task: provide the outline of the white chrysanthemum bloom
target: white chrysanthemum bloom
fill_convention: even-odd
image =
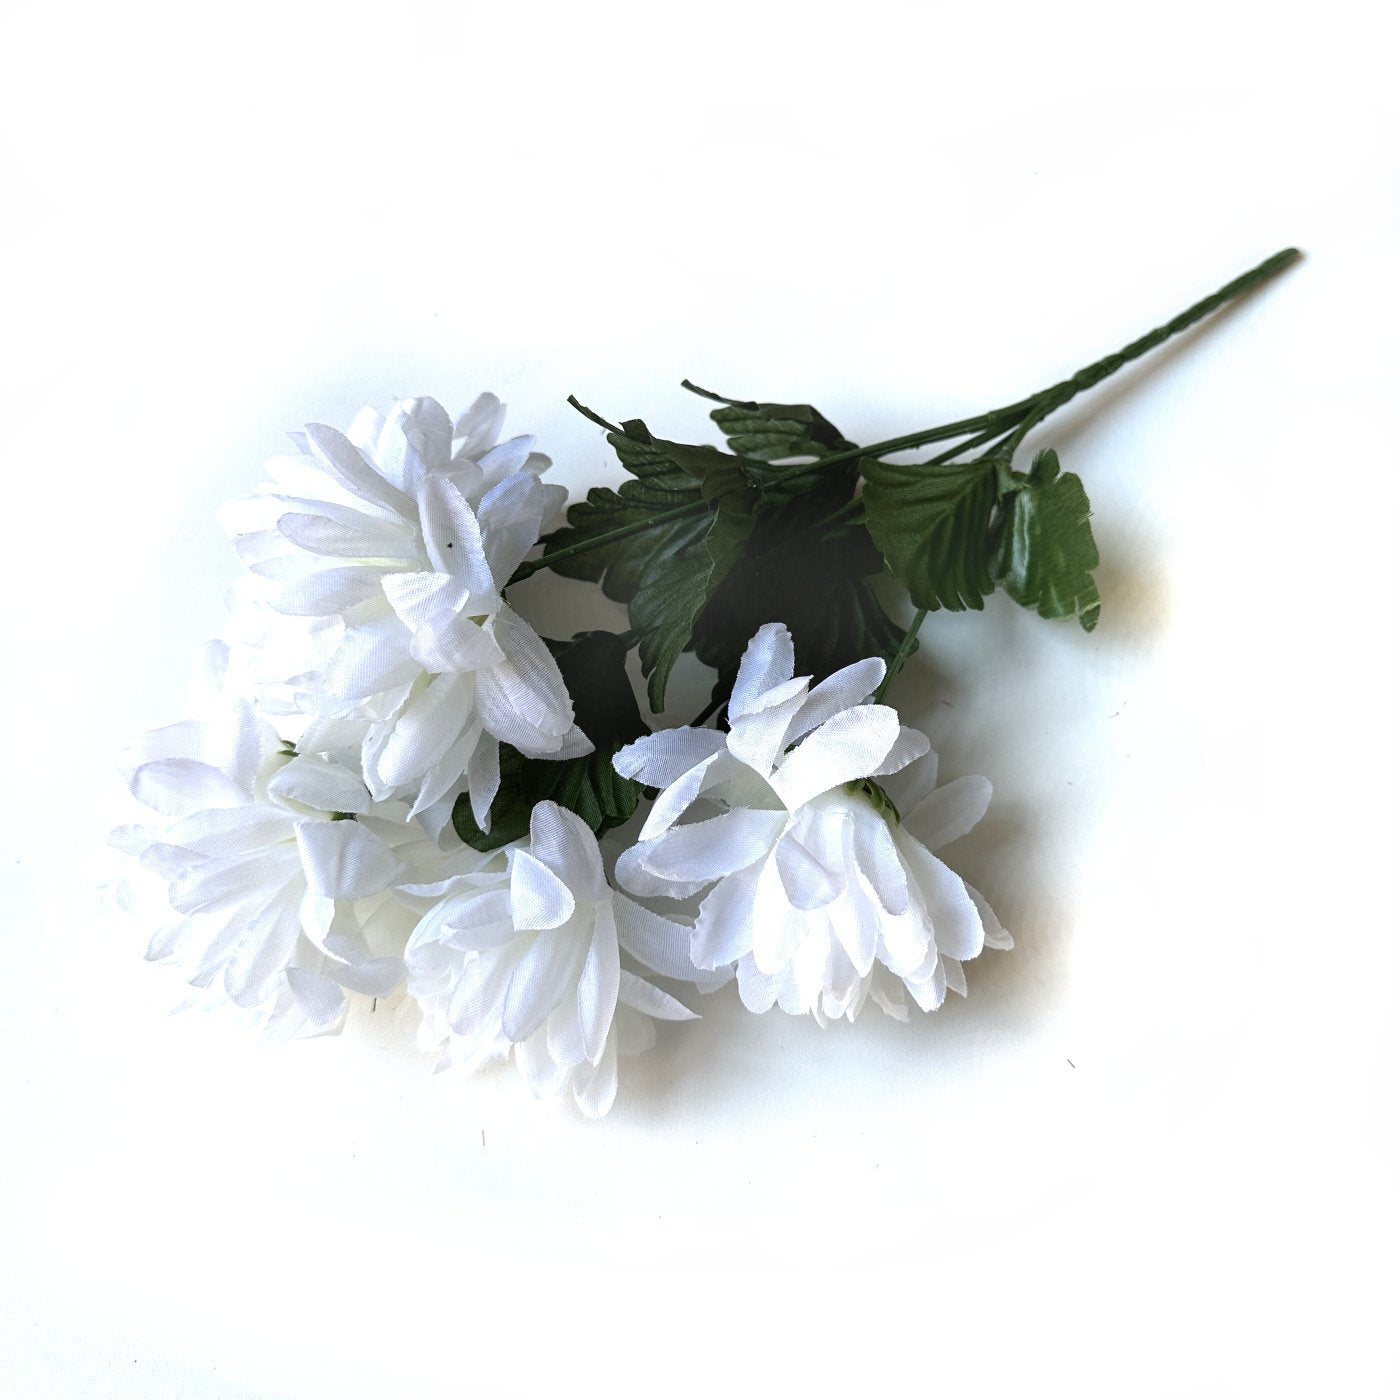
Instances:
[[[375,803],[355,769],[326,755],[293,755],[242,697],[225,692],[208,697],[204,716],[148,732],[122,759],[132,795],[158,815],[156,821],[119,827],[111,843],[139,862],[118,890],[119,905],[159,923],[146,957],[175,963],[210,1004],[226,1000],[250,1013],[274,1035],[337,1029],[346,1006],[346,990],[384,997],[403,980],[402,950],[415,917],[390,892],[397,880],[429,878],[447,861],[399,803]],[[218,693],[227,653],[217,642],[206,651],[207,679]]]
[[[583,1113],[596,1118],[609,1110],[617,1089],[617,1056],[640,1053],[655,1042],[653,1019],[690,1020],[695,1014],[659,988],[620,965],[623,951],[651,972],[694,980],[689,957],[689,929],[655,914],[608,885],[596,837],[578,816],[546,800],[533,809],[529,840],[510,844],[472,872],[405,891],[424,900],[428,909],[405,950],[409,990],[423,1010],[422,1044],[441,1051],[443,1061],[473,1068],[511,1054],[536,1095],[570,1090]]]
[[[930,793],[937,765],[924,736],[901,725],[893,708],[865,702],[884,676],[884,662],[870,658],[835,673],[812,689],[809,677],[794,678],[794,650],[787,628],[777,623],[762,626],[744,653],[728,708],[729,733],[691,728],[660,731],[621,749],[613,762],[620,773],[662,789],[634,845],[617,863],[617,879],[638,894],[686,897],[706,890],[692,934],[691,956],[698,970],[735,965],[740,994],[747,1007],[853,1019],[868,995],[892,1015],[905,1015],[905,989],[924,1010],[938,1006],[949,988],[965,991],[961,962],[1009,941],[984,901],[930,851],[974,826],[991,798],[987,779],[969,776]]]
[[[365,780],[374,798],[408,797],[414,815],[466,785],[477,822],[484,828],[499,781],[498,744],[505,741],[531,757],[566,758],[588,753],[592,745],[573,722],[572,704],[554,659],[538,635],[503,601],[503,588],[566,498],[565,488],[538,479],[549,462],[526,436],[495,445],[505,410],[493,395],[483,395],[455,425],[440,404],[429,398],[404,400],[385,419],[367,408],[346,433],[315,423],[293,437],[302,454],[272,459],[268,482],[253,498],[226,508],[225,523],[254,579],[237,590],[230,635],[256,653],[245,664],[265,713],[306,716],[296,737],[301,748],[318,753],[358,742]]]

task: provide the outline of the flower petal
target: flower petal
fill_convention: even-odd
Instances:
[[[842,711],[859,705],[871,696],[885,676],[885,663],[879,658],[866,658],[834,672],[813,688],[792,724],[787,737],[789,742],[794,742]]]
[[[355,900],[379,892],[391,884],[398,870],[398,862],[380,837],[355,820],[337,821],[303,821],[296,824],[296,837],[308,886],[312,891],[333,899]]]
[[[291,967],[284,974],[298,1006],[314,1027],[324,1028],[333,1023],[345,1008],[345,1000],[343,990],[329,979],[301,968]]]
[[[551,930],[536,937],[516,964],[505,993],[502,1008],[502,1030],[510,1040],[519,1043],[531,1037],[561,1000],[573,990],[588,951],[588,944],[569,930]]]
[[[717,730],[678,726],[646,735],[619,749],[613,757],[613,766],[622,776],[639,780],[649,786],[664,789],[727,746],[725,735]]]
[[[669,994],[631,973],[624,971],[620,973],[619,1000],[624,1004],[654,1019],[673,1021],[699,1019],[698,1015]]]
[[[987,901],[976,888],[969,884],[965,886],[981,919],[984,932],[984,947],[997,950],[1010,950],[1014,945],[1012,935],[1005,929]]]
[[[574,895],[555,873],[527,850],[517,849],[511,853],[510,884],[512,914],[517,928],[523,930],[555,929],[572,918],[576,905]]]
[[[767,692],[777,685],[793,679],[795,662],[792,638],[786,626],[778,621],[762,625],[748,644],[742,657],[728,705],[728,711],[731,721],[760,707]]]
[[[915,840],[907,837],[899,841],[901,855],[913,874],[923,898],[939,953],[961,961],[976,957],[983,947],[983,923],[975,904],[963,880]]]
[[[597,909],[593,934],[579,979],[577,991],[577,1006],[585,1053],[589,1063],[599,1063],[613,1018],[619,994],[620,971],[617,935],[610,907],[603,905]]]
[[[933,791],[902,818],[901,826],[930,850],[936,850],[968,832],[985,814],[992,796],[992,785],[987,778],[976,775],[965,775]]]
[[[596,1119],[607,1113],[615,1099],[618,1081],[616,1040],[610,1036],[596,1066],[586,1063],[573,1070],[571,1085],[576,1104],[587,1117]]]
[[[728,751],[738,760],[766,778],[770,775],[779,755],[786,745],[789,728],[806,700],[808,678],[803,677],[778,684],[758,698],[759,703],[745,713],[731,717],[731,728],[727,740]]]
[[[691,929],[655,913],[623,894],[617,893],[612,897],[618,940],[622,948],[649,970],[661,975],[686,980],[694,980],[697,971],[690,957]]]
[[[392,788],[421,778],[444,755],[461,733],[470,710],[473,682],[470,676],[450,674],[435,676],[405,705],[395,721],[372,765],[378,780],[387,787]]]
[[[552,871],[573,893],[577,899],[590,902],[606,899],[608,889],[597,839],[589,827],[579,816],[551,801],[540,801],[532,810],[530,824],[530,854]]]
[[[274,798],[325,813],[345,812],[358,814],[369,811],[370,799],[362,779],[355,773],[321,755],[299,754],[278,770],[268,782],[267,791]]]
[[[557,754],[565,737],[573,726],[573,706],[555,660],[539,635],[506,605],[491,620],[491,631],[505,658],[498,666],[476,672],[476,710],[487,731],[532,757],[551,757]]]
[[[712,819],[672,828],[662,836],[646,844],[645,863],[651,871],[663,877],[683,881],[716,879],[749,865],[769,852],[787,824],[788,813],[734,809]]]
[[[497,396],[491,393],[482,393],[458,419],[454,427],[454,438],[462,439],[457,456],[474,458],[488,450],[497,438],[505,420],[506,409]]]
[[[344,612],[379,594],[384,568],[364,565],[348,566],[314,569],[290,580],[270,601],[270,606],[278,612],[294,616],[328,616]]]
[[[405,519],[412,518],[413,506],[411,500],[382,477],[369,463],[362,452],[340,431],[322,424],[307,424],[305,430],[305,441],[310,451],[326,473],[348,491],[370,504],[379,506]]]
[[[663,835],[670,830],[701,793],[710,771],[721,756],[716,752],[703,759],[664,789],[657,797],[646,817],[639,835],[641,841],[650,841]]]
[[[424,544],[433,569],[438,573],[452,575],[474,596],[486,597],[495,593],[496,587],[484,552],[480,527],[475,514],[458,487],[443,475],[433,475],[425,481],[418,497]]]
[[[899,736],[900,726],[897,713],[885,705],[867,705],[835,715],[802,741],[784,760],[771,780],[772,786],[791,811],[809,800],[844,783],[866,777],[886,758]]]
[[[868,776],[877,777],[894,774],[913,764],[930,750],[929,739],[921,732],[906,726],[901,726],[895,742],[886,756],[879,765],[871,770]]]
[[[366,517],[349,524],[336,520],[330,514],[293,511],[279,516],[276,530],[300,549],[319,556],[391,563],[412,557],[411,543],[403,530]]]
[[[168,758],[142,764],[130,774],[129,789],[137,799],[163,815],[178,817],[188,812],[205,808],[232,808],[248,803],[249,797],[228,776],[210,764],[191,758]]]
[[[691,937],[691,960],[698,969],[711,970],[725,966],[750,953],[754,939],[753,915],[762,864],[756,863],[721,880],[702,902]]]

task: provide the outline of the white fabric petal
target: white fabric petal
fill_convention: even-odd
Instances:
[[[276,530],[300,549],[321,556],[391,563],[413,557],[411,541],[400,528],[363,517],[350,524],[336,520],[325,506],[322,513],[289,512],[279,517]]]
[[[398,870],[398,863],[382,839],[357,821],[313,821],[296,823],[297,842],[309,889],[333,899],[355,900],[379,892],[391,884]]]
[[[382,589],[389,603],[410,633],[415,633],[429,625],[442,625],[453,618],[468,600],[469,592],[459,579],[446,572],[414,571],[389,574],[383,578]]]
[[[652,841],[668,832],[702,792],[709,774],[721,755],[716,751],[703,759],[669,785],[657,797],[646,817],[639,835],[640,841]]]
[[[555,660],[539,636],[507,606],[503,606],[491,622],[491,629],[505,659],[497,666],[477,672],[477,712],[487,731],[532,757],[550,757],[558,753],[563,737],[573,726],[573,706]]]
[[[602,1054],[617,1004],[620,981],[618,941],[611,910],[607,905],[600,905],[596,911],[594,931],[579,979],[577,991],[577,1008],[585,1055],[590,1063],[597,1064]]]
[[[937,753],[930,748],[923,756],[899,771],[881,779],[881,786],[899,811],[903,814],[910,812],[934,789],[937,781],[939,762]]]
[[[620,975],[619,1001],[653,1019],[673,1021],[699,1019],[698,1014],[688,1008],[675,998],[633,974],[623,971]]]
[[[924,734],[911,728],[902,726],[894,743],[886,757],[866,776],[879,777],[896,773],[915,762],[930,750],[929,740]]]
[[[547,866],[525,849],[517,849],[511,854],[510,883],[512,913],[517,928],[532,930],[556,929],[573,917],[576,905],[574,896],[567,885]]]
[[[483,832],[490,831],[490,809],[500,787],[499,742],[490,734],[480,733],[465,771],[469,788],[469,798],[474,820]]]
[[[164,833],[165,842],[186,851],[209,857],[222,858],[245,854],[294,839],[294,817],[288,812],[260,804],[249,804],[237,807],[201,809],[171,824]]]
[[[610,1036],[596,1066],[585,1063],[574,1070],[571,1085],[576,1103],[581,1111],[590,1118],[596,1119],[607,1113],[615,1099],[618,1081],[616,1040]]]
[[[738,760],[766,778],[770,775],[778,756],[785,747],[789,728],[805,702],[808,678],[804,677],[779,684],[760,697],[754,707],[737,716],[731,715],[731,728],[727,741],[728,751]]]
[[[482,393],[465,412],[459,416],[454,428],[454,437],[462,440],[458,450],[458,456],[474,457],[487,451],[497,438],[505,420],[505,407],[494,393]]]
[[[899,737],[900,725],[896,711],[883,705],[870,705],[842,712],[820,726],[788,754],[771,780],[772,786],[790,810],[846,782],[866,777],[884,760]]]
[[[361,777],[322,755],[299,754],[282,767],[268,782],[269,795],[284,802],[326,813],[342,812],[359,814],[369,811],[370,799]]]
[[[220,770],[207,763],[191,758],[156,759],[141,765],[130,774],[129,786],[133,795],[147,806],[167,816],[180,816],[194,809],[239,806],[248,801],[248,795]]]
[[[1010,950],[1014,945],[1012,935],[1004,928],[989,904],[977,889],[969,884],[966,889],[981,919],[984,932],[984,947],[999,950]]]
[[[734,809],[712,819],[673,828],[646,846],[645,863],[652,872],[672,880],[689,881],[717,879],[750,864],[768,853],[787,824],[787,813]]]
[[[887,821],[866,803],[857,799],[851,803],[851,834],[850,855],[884,910],[890,914],[901,915],[909,908],[908,876],[900,857],[901,844],[898,848]]]
[[[614,755],[613,766],[622,776],[636,779],[649,786],[664,789],[725,748],[726,736],[717,730],[678,726],[646,735],[619,749]]]
[[[936,850],[970,831],[984,816],[992,797],[992,784],[985,777],[967,774],[933,791],[904,816],[901,825],[907,832],[930,850]]]
[[[843,710],[859,705],[872,695],[883,679],[886,665],[880,658],[866,658],[834,672],[813,688],[792,724],[787,736],[789,742],[794,742]]]
[[[793,679],[795,662],[792,638],[786,626],[775,622],[762,625],[747,646],[740,663],[728,706],[731,722],[761,705],[763,696],[776,685]]]
[[[396,615],[389,615],[347,627],[335,651],[327,663],[320,677],[320,686],[327,694],[348,699],[361,699],[417,679],[422,671],[409,655],[410,634]]]
[[[775,864],[786,898],[793,908],[806,911],[822,908],[836,898],[843,886],[840,869],[829,870],[797,838],[795,833],[789,832],[778,843],[775,853]]]
[[[385,571],[383,567],[353,565],[318,569],[293,577],[270,601],[270,606],[279,612],[294,616],[328,616],[344,612],[378,595]]]
[[[313,1026],[324,1028],[334,1022],[345,1008],[345,999],[342,989],[328,978],[298,967],[290,967],[285,971],[285,976],[298,1006]]]
[[[412,501],[387,481],[370,465],[361,451],[336,429],[320,424],[307,424],[305,431],[305,440],[309,449],[328,475],[351,493],[370,504],[379,506],[401,517],[408,518],[412,510]]]
[[[446,411],[434,399],[424,397],[400,401],[389,414],[378,436],[374,453],[376,464],[386,478],[408,495],[415,493],[430,470],[446,466],[450,458],[452,423]]]
[[[589,945],[566,928],[542,933],[534,939],[515,965],[503,1000],[501,1026],[504,1034],[513,1042],[521,1042],[533,1035],[563,998],[571,993],[580,974]]]
[[[937,948],[941,954],[960,960],[972,959],[981,951],[983,944],[983,927],[981,918],[964,882],[940,860],[912,838],[906,837],[899,842],[901,854],[918,884],[927,910]]]
[[[538,541],[547,509],[555,495],[532,474],[519,472],[491,488],[482,499],[478,512],[485,558],[496,588],[503,589],[519,564]]]
[[[762,864],[757,863],[720,881],[702,902],[691,937],[691,960],[698,969],[713,970],[734,962],[752,950],[754,937],[753,914]]]
[[[751,916],[752,930],[752,955],[755,966],[765,974],[779,974],[795,955],[802,938],[802,915],[791,906],[781,877],[775,852],[762,866],[755,886]]]
[[[543,801],[536,804],[530,816],[530,854],[553,872],[581,901],[594,902],[607,898],[608,890],[597,839],[591,829],[579,816],[551,801]]]
[[[614,911],[618,941],[622,948],[649,970],[661,975],[686,980],[694,980],[697,971],[690,957],[691,929],[650,910],[624,895],[618,894],[614,896]]]
[[[711,881],[707,879],[693,880],[674,880],[659,874],[651,869],[646,862],[652,842],[643,842],[628,848],[617,859],[613,873],[616,884],[637,896],[682,899],[700,893]]]
[[[473,596],[490,596],[497,590],[485,555],[480,527],[475,514],[457,486],[445,477],[434,475],[425,482],[419,495],[419,504],[424,542],[429,560],[437,573],[453,575]]]
[[[379,781],[390,789],[423,777],[434,763],[443,756],[459,736],[471,703],[472,681],[470,676],[442,675],[434,677],[400,712],[371,765]]]

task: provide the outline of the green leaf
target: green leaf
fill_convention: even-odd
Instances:
[[[845,438],[833,424],[811,405],[762,403],[729,399],[685,382],[688,388],[724,405],[709,415],[723,432],[732,451],[748,460],[748,471],[764,490],[763,505],[785,502],[817,486],[838,482],[847,498],[853,492],[858,470],[855,460],[829,469],[820,467],[820,458],[854,449],[855,445]],[[815,458],[812,472],[797,475],[776,485],[773,479],[786,474],[794,459]],[[768,470],[756,464],[786,463],[782,471]]]
[[[653,437],[642,421],[632,419],[607,437],[633,479],[616,491],[596,488],[568,512],[568,525],[544,540],[546,553],[585,542],[618,528],[646,521],[680,506],[708,503],[712,508],[663,523],[625,539],[604,544],[552,566],[566,576],[600,581],[607,596],[627,603],[653,710],[664,709],[667,681],[677,659],[690,645],[695,618],[714,589],[743,552],[760,498],[759,487],[743,461],[716,448],[675,443]]]
[[[992,511],[997,501],[997,464],[989,458],[965,464],[894,464],[867,458],[860,466],[867,485],[862,495],[867,528],[893,574],[906,586],[917,608],[982,609],[982,598],[995,587],[989,571],[989,536]]]
[[[898,645],[903,631],[887,616],[871,585],[882,569],[882,558],[862,526],[849,522],[836,529],[825,523],[833,504],[828,492],[818,491],[760,516],[743,554],[708,601],[695,624],[695,644],[698,658],[719,672],[714,694],[719,700],[728,696],[744,649],[762,623],[773,621],[785,622],[793,637],[798,673],[820,678],[869,655],[890,655]]]
[[[1089,524],[1090,506],[1080,478],[1071,473],[1060,475],[1057,453],[1048,449],[1037,453],[1028,476],[1018,478],[1006,507],[993,567],[995,576],[1015,602],[1034,608],[1043,617],[1059,620],[1077,618],[1085,631],[1092,631],[1100,616],[1100,596],[1090,572],[1099,565],[1099,555]]]
[[[576,722],[594,744],[594,752],[583,757],[557,761],[525,757],[510,745],[501,744],[501,787],[491,807],[490,832],[483,832],[474,820],[467,795],[460,796],[454,806],[453,823],[461,839],[478,850],[489,851],[527,835],[534,806],[541,800],[553,800],[581,817],[597,833],[626,822],[636,808],[642,786],[616,773],[611,760],[618,749],[650,731],[641,717],[625,667],[628,648],[622,637],[603,631],[579,633],[569,643],[549,642],[573,702]]]

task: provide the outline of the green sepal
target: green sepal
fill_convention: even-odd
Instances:
[[[1091,572],[1101,562],[1089,522],[1091,511],[1081,480],[1073,473],[1061,474],[1057,454],[1049,448],[1037,453],[1028,476],[1017,474],[1002,502],[1003,510],[992,568],[994,577],[1014,600],[1051,620],[1077,619],[1086,632],[1093,630],[1100,616],[1100,597]]]
[[[451,818],[461,840],[479,851],[490,851],[527,835],[535,804],[550,799],[581,817],[596,832],[601,833],[621,824],[634,813],[642,790],[641,785],[618,774],[611,764],[616,750],[651,731],[641,717],[625,666],[628,647],[623,638],[604,630],[579,633],[569,643],[547,640],[574,703],[575,721],[594,744],[594,752],[578,758],[554,760],[527,757],[508,744],[500,745],[501,784],[490,811],[490,832],[483,832],[475,821],[467,794],[458,797]]]

